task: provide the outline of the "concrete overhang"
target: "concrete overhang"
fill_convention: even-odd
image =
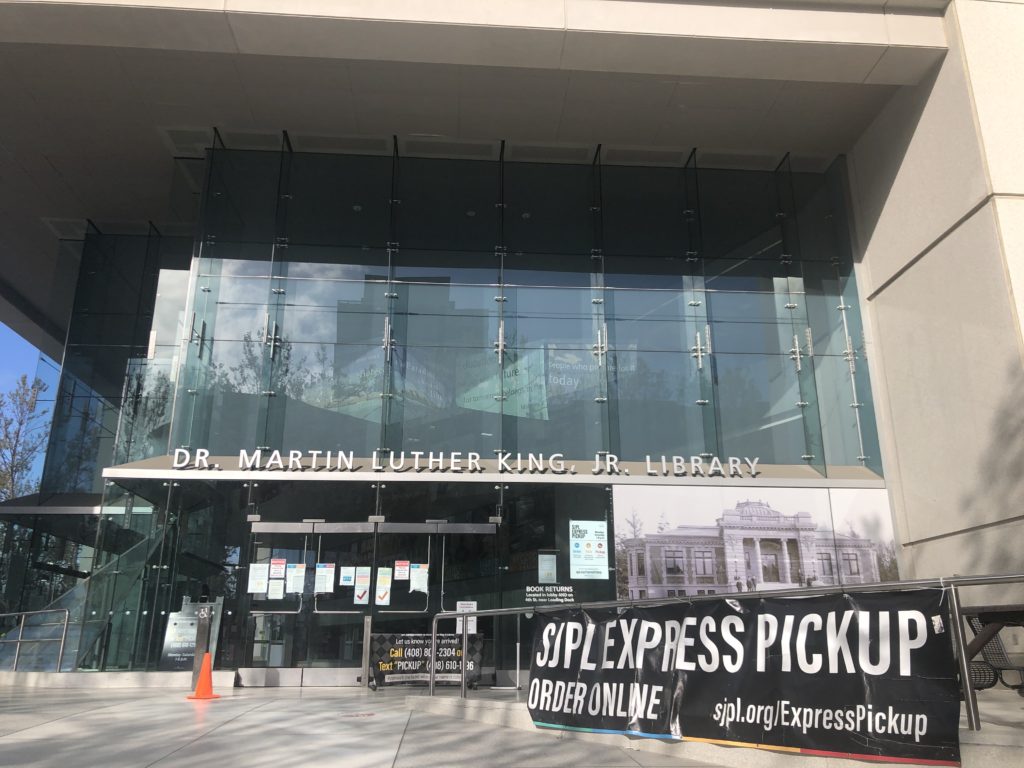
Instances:
[[[11,515],[79,515],[83,514],[96,515],[100,514],[103,495],[82,493],[70,494],[54,494],[42,495],[37,493],[13,499],[0,503],[0,517]]]
[[[298,151],[390,152],[390,135],[399,135],[402,153],[493,159],[500,139],[508,140],[507,159],[588,162],[599,142],[609,163],[668,165],[680,163],[695,145],[702,166],[771,167],[788,151],[799,168],[820,169],[849,148],[898,87],[918,83],[946,51],[942,3],[932,0],[789,3],[778,6],[601,0],[294,0],[150,0],[146,2],[0,2],[0,319],[59,360],[78,266],[74,247],[59,248],[60,238],[81,238],[87,217],[108,231],[145,231],[149,220],[166,233],[188,233],[202,175],[182,159],[201,157],[216,124],[230,147],[274,149],[286,128]]]
[[[900,8],[879,2],[821,2],[766,6],[759,3],[717,4],[622,0],[508,0],[499,3],[474,0],[307,0],[285,3],[280,0],[188,0],[27,2],[0,2],[0,42],[103,46],[203,52],[566,70],[902,85],[916,83],[946,48],[940,7],[930,0]]]

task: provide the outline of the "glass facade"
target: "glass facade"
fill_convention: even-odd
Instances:
[[[67,601],[79,610],[72,665],[90,669],[160,669],[168,617],[188,599],[224,600],[216,664],[223,668],[355,668],[361,663],[364,614],[384,631],[427,632],[431,615],[469,599],[481,608],[521,606],[541,579],[539,554],[553,554],[560,583],[569,583],[569,521],[603,521],[615,539],[611,487],[593,481],[579,483],[411,481],[231,480],[144,476],[178,447],[236,457],[240,450],[341,452],[402,460],[416,452],[561,455],[574,466],[606,453],[630,463],[650,456],[755,457],[782,478],[880,480],[881,469],[838,165],[825,174],[794,173],[785,162],[773,172],[697,168],[694,155],[682,168],[582,165],[292,152],[286,144],[280,152],[211,149],[195,238],[90,234],[86,239],[43,482],[44,492],[103,494],[86,585]],[[396,589],[388,604],[361,606],[350,594],[312,589],[315,564],[377,569],[395,561],[429,564],[429,590]],[[307,566],[307,587],[275,596],[249,590],[252,568],[277,560]],[[513,629],[495,624],[486,627],[485,664],[508,669]],[[617,590],[613,575],[572,583],[574,600],[611,599]],[[712,549],[668,557],[669,567],[712,568]],[[123,464],[139,469],[131,479],[103,480],[103,468]],[[630,574],[645,573],[640,554]]]
[[[855,467],[880,472],[847,239],[828,175],[699,170],[692,165],[673,169],[214,151],[200,239],[196,244],[188,316],[190,342],[181,353],[169,447],[205,447],[218,456],[256,448],[350,451],[365,458],[375,450],[559,453],[582,461],[603,450],[630,461],[652,454],[759,456],[763,464],[809,466],[823,477]]]

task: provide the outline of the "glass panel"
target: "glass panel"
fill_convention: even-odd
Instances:
[[[286,251],[289,260],[278,264],[278,274],[283,277],[316,280],[338,280],[362,282],[386,282],[388,278],[388,253],[385,248],[373,247],[351,247],[317,246],[291,243]]]
[[[112,461],[117,465],[166,453],[169,433],[174,390],[175,361],[166,359],[133,359],[129,363],[115,449]]]
[[[490,161],[449,160],[402,157],[398,165],[398,197],[401,202],[396,211],[397,229],[395,238],[403,251],[419,249],[446,249],[454,251],[493,252],[498,242],[499,163]]]
[[[497,345],[500,333],[501,302],[497,283],[499,262],[494,254],[408,252],[404,249],[393,254],[395,281],[390,285],[391,333],[393,344],[388,353],[390,366],[385,447],[395,451],[436,450],[476,452],[489,459],[500,445],[501,373]]]
[[[207,245],[224,242],[269,244],[273,242],[278,195],[280,156],[278,152],[212,150],[209,156],[209,187],[204,204],[203,219],[204,239]],[[269,248],[265,248],[266,260],[270,258]]]
[[[500,372],[493,348],[436,348],[396,346],[391,357],[392,395],[386,433],[386,447],[396,451],[475,451],[489,459],[499,444]]]
[[[689,327],[687,321],[690,309],[687,305],[687,298],[682,290],[620,290],[605,291],[605,312],[609,328],[610,343],[617,351],[636,350],[648,350],[682,352],[687,351],[693,340],[693,329]]]
[[[592,350],[597,340],[597,320],[595,300],[601,301],[601,290],[588,288],[570,288],[506,286],[504,293],[506,300],[504,311],[508,320],[506,327],[506,343],[521,349],[526,348]]]
[[[771,174],[736,170],[701,169],[699,173],[700,187],[700,216],[704,258],[709,268],[719,259],[731,260],[753,258],[776,259],[779,240],[776,215],[778,211],[774,181]]]
[[[604,165],[602,169],[603,250],[606,255],[623,254],[648,255],[668,257],[683,255],[687,236],[683,212],[686,206],[683,171],[677,168],[660,168]]]
[[[762,463],[803,464],[808,449],[803,424],[803,409],[796,404],[800,401],[800,386],[792,360],[778,355],[728,354],[715,351],[714,356],[717,383],[718,409],[721,426],[720,437],[723,455],[760,457]]]
[[[289,172],[290,199],[288,206],[287,233],[290,248],[287,258],[292,261],[330,263],[331,259],[310,258],[310,250],[334,250],[329,248],[314,249],[301,246],[343,246],[383,248],[389,239],[388,228],[390,209],[392,162],[391,156],[369,156],[296,153],[291,156]]]
[[[396,282],[450,284],[468,284],[498,286],[502,261],[494,251],[469,251],[461,252],[412,250],[404,248],[393,253],[393,277]]]
[[[592,207],[593,195],[593,171],[591,165],[563,165],[508,162],[504,166],[505,224],[505,245],[510,253],[587,254],[594,248]]]
[[[704,406],[698,404],[702,394],[699,372],[689,354],[643,351],[613,352],[609,369],[611,378],[609,391],[617,421],[619,444],[616,452],[622,459],[641,460],[647,455],[697,455],[705,450],[704,425]]]
[[[46,492],[102,492],[101,468],[109,465],[113,451],[129,350],[125,347],[97,347],[80,345],[66,349],[62,375],[54,409],[54,417],[48,445],[42,488]]]
[[[275,363],[269,384],[274,396],[268,398],[269,408],[267,416],[268,444],[291,449],[354,451],[356,456],[367,456],[379,446],[381,418],[381,395],[384,379],[384,362],[380,344],[309,344],[284,341],[275,354]]]
[[[396,282],[392,287],[397,294],[393,301],[395,338],[414,346],[491,348],[497,338],[499,303],[495,301],[495,287],[483,286]]]
[[[187,446],[210,448],[212,455],[230,455],[242,448],[250,449],[262,443],[257,426],[263,392],[268,388],[264,380],[264,355],[271,322],[268,304],[271,284],[269,277],[271,248],[269,244],[238,244],[220,242],[213,248],[204,244],[203,253],[230,254],[231,258],[214,258],[204,255],[195,260],[193,267],[196,272],[184,361],[178,378],[177,401],[172,447]]]
[[[618,435],[617,456],[638,461],[646,455],[695,455],[704,451],[705,445],[700,364],[691,349],[705,333],[704,324],[696,324],[693,292],[661,290],[607,290],[605,308],[612,351],[609,366],[609,390],[611,410]]]
[[[607,337],[599,311],[602,291],[589,288],[537,288],[509,286],[505,289],[506,334],[505,381],[515,386],[517,396],[506,401],[502,446],[507,451],[530,453],[562,453],[574,459],[585,459],[607,449],[607,352],[597,348]],[[624,355],[623,365],[629,365]]]
[[[592,287],[594,283],[595,269],[599,274],[600,264],[596,259],[574,255],[570,252],[555,255],[517,252],[506,255],[503,264],[503,278],[505,284],[517,286]]]
[[[177,434],[176,444],[208,448],[213,456],[238,454],[238,449],[258,446],[257,424],[263,390],[262,341],[249,338],[243,341],[223,341],[209,345],[201,358],[191,348],[179,391],[179,400],[183,405],[183,427]]]
[[[862,455],[857,408],[853,407],[853,394],[849,364],[843,357],[831,355],[816,355],[814,359],[814,372],[819,394],[823,447],[828,467],[861,466],[858,457]]]

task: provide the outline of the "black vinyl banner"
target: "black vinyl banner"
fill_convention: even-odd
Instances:
[[[527,705],[536,726],[774,749],[793,753],[937,765],[959,765],[959,689],[943,590],[918,590],[792,598],[726,599],[698,603],[632,608],[623,612],[570,609],[537,614]]]

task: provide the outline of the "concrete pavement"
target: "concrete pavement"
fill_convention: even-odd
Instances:
[[[241,768],[290,768],[300,766],[343,766],[347,768],[489,768],[496,765],[522,768],[698,766],[707,764],[625,748],[559,738],[556,734],[523,731],[427,713],[406,707],[405,690],[370,693],[357,689],[221,689],[222,699],[203,702],[186,701],[184,690],[69,690],[0,688],[0,765],[5,767],[62,768],[195,768],[229,765]]]

